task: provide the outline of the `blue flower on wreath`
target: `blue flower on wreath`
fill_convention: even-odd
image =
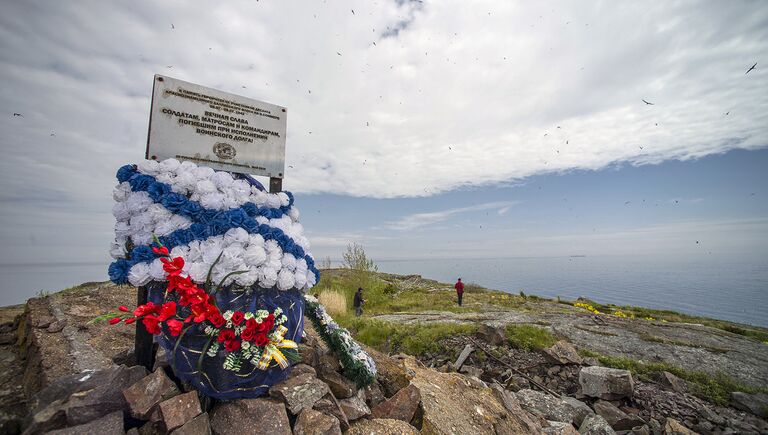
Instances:
[[[136,169],[134,165],[125,165],[118,169],[116,176],[119,182],[121,183],[129,180],[131,176],[135,175]]]
[[[128,275],[129,271],[132,266],[130,262],[124,259],[120,259],[110,264],[108,271],[108,274],[111,281],[117,284],[128,284]]]

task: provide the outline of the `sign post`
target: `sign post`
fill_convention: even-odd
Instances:
[[[270,177],[269,192],[276,193],[282,191],[282,180],[284,176],[287,108],[160,75],[155,75],[154,80],[146,151],[145,158],[155,160],[171,158],[190,161],[222,171]],[[155,349],[152,337],[141,322],[136,322],[135,353],[137,364],[152,370],[155,357]],[[138,290],[138,305],[147,303],[149,289],[142,285]]]

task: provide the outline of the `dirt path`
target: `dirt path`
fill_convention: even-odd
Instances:
[[[561,309],[557,312],[526,312],[510,310],[501,310],[497,307],[487,306],[485,311],[457,313],[432,311],[416,313],[398,313],[375,316],[376,319],[397,323],[436,322],[483,323],[493,326],[500,326],[508,324],[536,324],[582,348],[610,356],[625,357],[646,362],[664,362],[690,370],[700,370],[711,374],[724,373],[744,383],[756,386],[768,387],[768,344],[736,334],[703,325],[653,321],[615,317],[606,315],[594,316],[588,313]]]

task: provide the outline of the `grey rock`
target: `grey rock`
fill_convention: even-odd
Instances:
[[[522,429],[523,429],[528,433],[536,433],[539,428],[539,424],[535,420],[534,415],[522,409],[518,399],[515,394],[505,389],[495,382],[490,387],[494,395],[509,413],[516,416],[520,423]]]
[[[761,418],[768,418],[768,394],[762,393],[750,394],[742,392],[733,392],[731,395],[731,405],[735,408],[749,412]]]
[[[395,395],[373,408],[371,412],[374,418],[391,419],[395,419],[409,422],[412,420],[421,401],[421,395],[419,389],[415,386],[411,384],[397,392]]]
[[[667,417],[664,428],[664,433],[667,435],[698,435],[697,433],[689,429],[673,418]]]
[[[342,410],[350,422],[371,414],[371,412],[365,401],[364,393],[361,390],[358,394],[350,398],[341,400],[339,402]]]
[[[601,416],[610,424],[613,429],[618,431],[625,430],[630,430],[634,427],[644,425],[646,422],[638,417],[629,415],[609,402],[603,401],[599,401],[594,404],[594,412]]]
[[[128,411],[128,406],[122,394],[122,390],[143,378],[148,374],[144,367],[136,366],[128,368],[120,365],[104,382],[92,389],[72,394],[66,404],[66,417],[69,425],[77,425],[89,422],[114,411]]]
[[[658,378],[659,383],[672,390],[679,393],[686,393],[688,389],[686,381],[678,377],[671,373],[665,371],[660,374]]]
[[[300,363],[291,367],[290,370],[289,377],[296,377],[302,374],[310,374],[316,376],[317,372],[316,372],[315,368],[310,365],[302,363]]]
[[[335,371],[321,370],[317,377],[327,384],[334,396],[339,399],[343,399],[351,397],[357,393],[357,388],[355,383]]]
[[[131,415],[136,418],[142,420],[147,420],[150,412],[154,406],[165,400],[180,394],[176,384],[167,377],[163,369],[159,369],[123,390],[123,395],[129,407]]]
[[[55,430],[48,432],[48,435],[124,435],[123,422],[123,413],[120,411],[115,411],[91,422],[81,425],[74,426],[62,429]]]
[[[648,425],[641,425],[643,426],[639,426],[633,427],[630,433],[633,435],[651,435],[651,431]]]
[[[544,428],[542,429],[543,433],[550,435],[577,435],[580,433],[570,423],[566,423],[554,421],[548,421],[549,427]]]
[[[477,337],[492,345],[497,346],[504,344],[507,340],[505,332],[503,328],[498,327],[494,327],[485,324],[481,324],[478,329],[476,333]]]
[[[270,392],[270,396],[277,398],[283,401],[290,412],[294,415],[298,415],[304,408],[312,408],[313,405],[330,391],[329,386],[307,372],[296,377],[290,378],[282,382],[271,387]]]
[[[332,394],[328,393],[323,398],[319,400],[313,405],[313,409],[334,417],[339,421],[340,427],[343,431],[349,429],[349,422],[337,399]]]
[[[208,413],[202,413],[187,422],[182,426],[171,432],[171,435],[212,435]]]
[[[180,427],[197,416],[202,413],[199,401],[197,391],[190,391],[190,392],[178,395],[159,403],[158,407],[163,425],[166,431],[171,431],[176,428]]]
[[[405,422],[399,420],[383,419],[372,419],[370,420],[360,420],[354,424],[346,434],[347,435],[416,435],[420,433],[416,428]]]
[[[524,389],[515,393],[521,407],[527,411],[540,416],[547,420],[556,421],[577,425],[580,425],[587,416],[594,414],[590,408],[585,404],[575,399],[571,399],[557,398],[541,392],[528,389]]]
[[[293,430],[293,435],[341,435],[341,431],[338,419],[332,417],[311,409],[303,409],[299,415],[295,423]]]
[[[584,419],[583,423],[579,426],[579,433],[583,435],[615,435],[616,433],[606,421],[600,415],[593,415]]]
[[[634,388],[634,383],[630,371],[603,367],[590,366],[582,368],[579,373],[579,382],[583,394],[587,396],[608,400],[617,400],[626,397],[632,397]]]
[[[467,344],[462,351],[457,359],[453,365],[454,370],[458,371],[463,365],[466,360],[469,356],[474,350],[474,349],[471,345]]]
[[[52,402],[43,408],[36,411],[32,416],[27,423],[27,428],[24,432],[24,434],[35,434],[59,428],[64,427],[67,423],[64,399],[60,399]]]
[[[542,351],[546,358],[553,363],[562,365],[569,364],[575,364],[579,365],[583,363],[583,360],[575,347],[571,344],[564,340],[560,340],[552,346]]]
[[[371,409],[386,399],[377,381],[375,381],[364,388],[366,402]]]
[[[477,367],[464,365],[459,371],[461,373],[471,377],[475,377],[478,378],[482,376],[484,372],[483,370]]]
[[[291,428],[284,404],[274,399],[256,398],[258,399],[241,399],[218,404],[211,413],[210,422],[214,434],[221,435],[262,434],[279,435],[292,435]]]

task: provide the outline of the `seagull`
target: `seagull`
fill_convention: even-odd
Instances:
[[[169,65],[167,66],[165,67],[169,69],[173,68],[173,65]]]
[[[337,51],[336,53],[338,56],[342,56],[342,54],[341,53]]]
[[[756,67],[757,63],[756,63],[748,69],[745,73],[745,75],[749,73],[751,71],[755,69],[756,69]]]
[[[696,240],[696,244],[699,244],[699,242],[700,241]]]
[[[294,168],[295,167],[291,165],[287,166],[290,168]]]
[[[52,137],[55,136],[55,133],[50,133],[51,138]]]
[[[627,205],[630,204],[631,201],[627,201],[623,204]]]
[[[355,14],[354,9],[351,9],[351,12],[354,16]]]
[[[639,146],[639,149],[642,150],[643,150],[644,147],[643,146]]]
[[[175,29],[175,27],[173,23],[171,25],[172,30],[173,29]]]
[[[730,112],[729,111],[725,113],[725,116],[728,116]]]
[[[642,101],[647,105],[654,105],[654,103],[649,102],[643,99]]]
[[[13,116],[15,117],[19,116],[17,117],[23,117],[23,115],[19,113],[13,113]]]

